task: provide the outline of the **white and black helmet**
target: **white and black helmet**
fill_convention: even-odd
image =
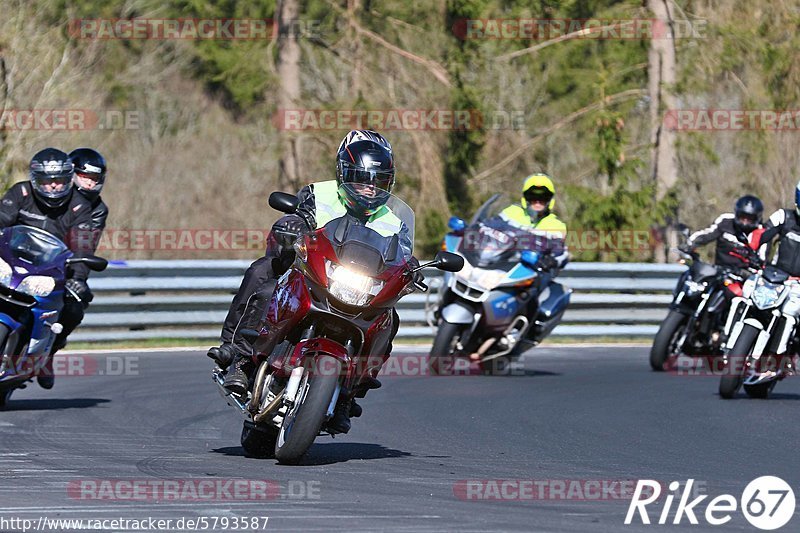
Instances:
[[[73,162],[76,181],[75,185],[83,194],[89,198],[94,198],[99,196],[105,181],[107,169],[107,165],[103,156],[95,150],[90,148],[79,148],[69,153],[69,158]],[[82,186],[79,177],[89,178],[89,182],[94,184],[91,188]]]
[[[340,143],[336,158],[336,175],[340,199],[350,212],[357,216],[370,216],[387,202],[395,182],[395,168],[391,145],[382,135],[370,130],[353,130],[348,133]]]
[[[60,150],[53,148],[47,148],[34,155],[30,163],[29,174],[33,192],[37,199],[52,208],[60,207],[69,201],[72,185],[74,166],[67,154]]]

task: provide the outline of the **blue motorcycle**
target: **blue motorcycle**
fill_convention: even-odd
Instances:
[[[18,225],[0,230],[0,349],[0,407],[4,407],[14,389],[23,388],[42,369],[52,348],[55,338],[64,329],[57,319],[64,305],[65,280],[67,267],[72,264],[83,263],[91,270],[102,271],[107,267],[107,260],[94,256],[77,257],[60,239],[46,231],[33,227]]]
[[[559,322],[570,301],[571,289],[554,281],[552,272],[543,271],[538,264],[540,256],[536,249],[537,241],[529,231],[510,224],[498,215],[510,203],[504,194],[496,194],[481,207],[468,226],[463,220],[453,217],[449,221],[450,232],[445,237],[442,248],[462,256],[466,262],[461,272],[445,274],[434,319],[438,329],[430,354],[431,372],[446,373],[457,357],[466,357],[478,363],[485,374],[508,374],[513,361],[528,347],[534,346],[543,340]]]

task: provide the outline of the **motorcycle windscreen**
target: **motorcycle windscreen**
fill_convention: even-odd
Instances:
[[[60,239],[46,231],[28,226],[18,225],[4,231],[9,231],[8,248],[13,255],[35,266],[39,266],[51,263],[61,254],[69,249]]]
[[[324,230],[329,240],[336,250],[337,256],[343,261],[360,267],[361,270],[374,273],[382,269],[383,265],[393,266],[409,261],[413,254],[414,220],[413,210],[398,198],[391,195],[389,200],[381,210],[366,221],[347,215],[332,220],[326,224]]]

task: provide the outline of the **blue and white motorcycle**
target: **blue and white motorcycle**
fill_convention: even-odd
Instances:
[[[63,307],[67,265],[83,262],[92,270],[99,271],[106,269],[107,260],[94,256],[76,257],[60,239],[46,231],[28,226],[18,225],[0,230],[0,407],[4,406],[15,389],[24,387],[44,366],[56,336],[64,329],[57,319]]]
[[[571,289],[554,281],[552,272],[543,271],[539,265],[539,253],[531,249],[532,238],[529,231],[513,226],[497,215],[510,203],[506,195],[496,194],[481,207],[468,226],[463,220],[453,217],[449,221],[450,232],[445,237],[442,248],[460,255],[466,260],[463,269],[456,273],[446,273],[434,317],[438,329],[430,354],[431,372],[440,374],[447,373],[457,357],[465,357],[477,362],[485,374],[508,374],[513,361],[527,348],[540,343],[559,322],[570,301]]]

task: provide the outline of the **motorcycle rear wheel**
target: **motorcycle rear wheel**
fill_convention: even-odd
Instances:
[[[720,396],[725,399],[732,399],[736,394],[743,382],[743,375],[745,371],[745,364],[751,353],[760,330],[750,325],[745,325],[739,335],[733,347],[727,355],[727,361],[723,371],[724,375],[720,378],[719,391]]]

